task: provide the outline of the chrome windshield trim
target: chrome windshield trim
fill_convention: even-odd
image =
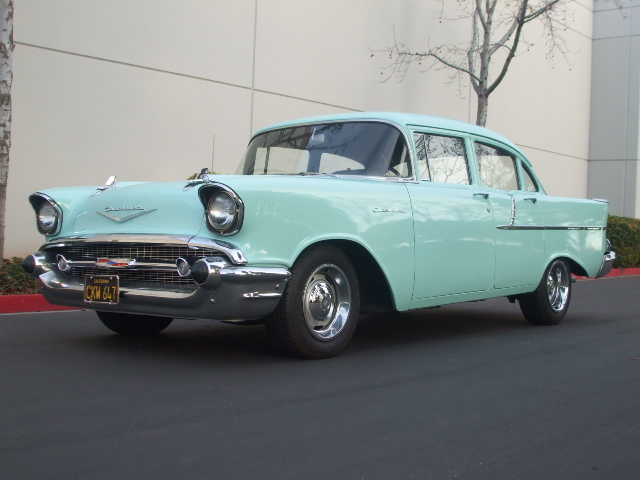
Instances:
[[[242,251],[229,243],[202,237],[183,235],[138,234],[137,234],[95,234],[97,235],[61,237],[55,239],[50,243],[41,246],[40,251],[67,246],[79,243],[127,243],[131,244],[142,243],[149,243],[168,246],[177,245],[182,245],[194,250],[205,249],[205,248],[218,250],[225,254],[236,265],[245,265],[247,260]]]

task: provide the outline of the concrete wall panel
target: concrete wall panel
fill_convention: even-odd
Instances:
[[[139,0],[134,2],[126,0],[20,0],[16,5],[14,34],[16,41],[64,51],[211,79],[250,87],[252,67],[255,0],[216,1],[194,0],[187,4],[168,0]]]
[[[534,169],[548,194],[569,197],[585,198],[587,195],[587,185],[589,170],[589,162],[585,159],[558,155],[557,153],[520,146],[527,157],[533,163]]]

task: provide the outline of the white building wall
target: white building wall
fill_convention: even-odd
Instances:
[[[381,82],[381,71],[389,59],[379,51],[393,43],[393,29],[399,41],[418,49],[432,43],[459,43],[468,39],[469,25],[463,21],[439,23],[439,2],[370,0],[303,2],[296,0],[192,0],[178,3],[166,0],[23,0],[16,2],[13,101],[13,131],[8,196],[5,256],[24,255],[37,249],[43,240],[36,232],[27,196],[36,190],[61,186],[102,184],[112,174],[123,180],[180,180],[206,166],[222,173],[233,173],[252,131],[276,121],[303,116],[354,110],[395,110],[429,114],[474,122],[475,102],[468,84],[447,86],[447,72],[410,70],[402,81]],[[549,64],[539,29],[526,33],[533,49],[515,60],[504,83],[493,93],[487,126],[509,136],[529,154],[549,193],[580,197],[586,196],[588,166],[592,1],[580,0],[574,4],[574,23],[565,36],[571,52],[568,65],[561,57]],[[211,161],[215,135],[215,158]]]
[[[588,189],[590,196],[610,199],[610,213],[632,217],[640,217],[640,0],[595,0],[595,10],[593,63],[593,77],[590,158]]]

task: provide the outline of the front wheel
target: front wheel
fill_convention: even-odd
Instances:
[[[150,336],[158,334],[169,326],[172,322],[173,318],[144,315],[137,315],[112,312],[96,311],[101,322],[109,329],[116,333],[129,336]]]
[[[269,336],[280,351],[287,355],[310,359],[325,358],[334,356],[344,349],[354,333],[359,312],[359,286],[356,272],[346,255],[339,249],[330,245],[304,252],[292,267],[291,278],[275,311],[267,318],[265,323]]]
[[[521,296],[519,302],[521,310],[528,322],[535,325],[556,325],[562,320],[568,309],[571,296],[571,278],[567,264],[563,260],[557,259],[552,262],[548,267],[539,285],[535,291]]]

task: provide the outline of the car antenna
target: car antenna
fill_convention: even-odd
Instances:
[[[215,134],[213,135],[212,150],[211,169],[210,169],[212,173],[214,171],[213,168],[215,153]]]

